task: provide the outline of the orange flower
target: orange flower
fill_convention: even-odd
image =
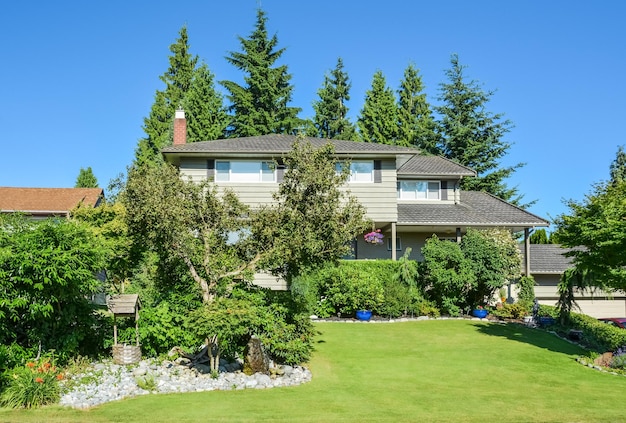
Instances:
[[[42,378],[38,377],[35,379],[35,382],[39,383],[43,383],[44,381]]]
[[[49,362],[45,362],[43,365],[44,368],[46,369],[50,369],[51,365],[51,363]]]
[[[57,380],[63,380],[64,377],[62,373],[60,373],[56,376]]]
[[[34,368],[36,364],[33,362],[27,362],[26,366],[30,368]]]

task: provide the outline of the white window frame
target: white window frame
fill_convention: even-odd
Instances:
[[[403,200],[437,201],[441,200],[441,181],[435,180],[398,180],[398,199]],[[414,185],[415,189],[411,190],[407,190],[403,189],[403,184],[407,185],[410,184]],[[425,187],[425,190],[417,189],[420,185]],[[434,189],[433,185],[438,187]]]
[[[396,237],[396,251],[402,251],[402,246],[401,239],[400,237]],[[388,237],[387,240],[387,251],[392,251],[392,241],[391,237]]]
[[[276,168],[274,162],[265,160],[215,160],[215,182],[222,182],[245,183],[274,183],[277,181]]]
[[[374,183],[374,160],[354,160],[350,162],[350,175],[347,182],[352,183]],[[336,163],[336,169],[337,173],[340,173],[342,169],[346,164],[346,162],[340,161]],[[362,166],[367,166],[369,169],[369,171],[363,171]]]

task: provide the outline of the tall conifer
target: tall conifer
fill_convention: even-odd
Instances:
[[[191,86],[184,99],[183,104],[186,113],[187,121],[187,142],[192,142],[212,140],[225,138],[226,131],[230,120],[223,102],[223,96],[219,92],[215,90],[214,76],[205,63],[202,63],[194,72]]]
[[[451,68],[445,72],[449,82],[440,84],[440,95],[439,99],[443,104],[435,109],[441,117],[439,121],[439,130],[443,140],[443,156],[476,170],[477,178],[463,178],[462,188],[466,190],[484,191],[518,205],[521,198],[517,189],[508,187],[505,181],[516,169],[522,167],[523,163],[508,167],[500,167],[500,161],[507,153],[511,144],[502,140],[512,127],[510,120],[503,120],[503,114],[493,114],[485,109],[494,91],[483,91],[477,82],[473,80],[466,82],[463,72],[466,67],[459,63],[458,55],[454,54],[451,57]]]
[[[308,135],[324,138],[347,140],[356,140],[357,136],[355,126],[350,121],[347,116],[348,110],[346,103],[350,100],[350,96],[349,92],[351,87],[347,73],[343,71],[343,62],[341,58],[338,58],[336,66],[330,73],[325,76],[323,86],[318,91],[319,100],[313,103],[313,107],[315,114],[313,121],[314,131]]]
[[[173,135],[172,129],[175,110],[182,105],[183,99],[191,84],[193,74],[198,58],[189,53],[187,29],[184,25],[179,32],[179,38],[170,47],[169,68],[160,78],[165,84],[165,90],[156,90],[155,99],[148,117],[144,119],[144,124],[143,128],[146,136],[139,141],[135,154],[135,163],[156,162],[161,162],[160,149],[172,143]]]
[[[439,154],[438,137],[436,130],[436,124],[430,106],[427,101],[423,83],[418,71],[412,63],[405,70],[403,79],[398,90],[398,119],[399,131],[397,144],[405,146],[415,146],[420,148],[424,152],[432,154]]]
[[[291,76],[286,65],[274,66],[286,49],[276,49],[278,42],[276,35],[269,39],[266,27],[267,18],[265,12],[259,9],[255,28],[249,38],[238,37],[242,48],[242,52],[230,52],[230,56],[226,57],[227,61],[243,72],[245,85],[240,85],[232,81],[220,81],[229,93],[228,98],[231,103],[229,109],[233,116],[232,126],[230,130],[232,136],[239,137],[262,135],[271,133],[292,134],[304,124],[297,116],[301,109],[287,106],[292,99],[293,86],[290,84]]]
[[[387,86],[385,78],[382,71],[378,71],[374,74],[371,89],[366,92],[365,101],[357,123],[362,141],[386,144],[395,144],[397,139],[398,131],[397,117],[398,113],[396,101],[392,89]]]

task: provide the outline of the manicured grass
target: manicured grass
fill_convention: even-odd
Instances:
[[[435,320],[387,324],[319,323],[316,351],[309,366],[313,373],[313,381],[299,387],[277,389],[166,395],[150,395],[108,404],[86,411],[50,407],[31,411],[0,410],[0,421],[44,422],[220,422],[435,422],[626,422],[624,399],[626,378],[592,370],[577,363],[574,359],[583,352],[577,347],[544,332],[515,325],[502,325],[473,320]]]

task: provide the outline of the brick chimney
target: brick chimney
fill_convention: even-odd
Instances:
[[[186,130],[186,124],[185,113],[183,109],[178,109],[175,113],[174,128],[173,141],[173,145],[177,145],[186,144],[186,139],[187,135]]]

